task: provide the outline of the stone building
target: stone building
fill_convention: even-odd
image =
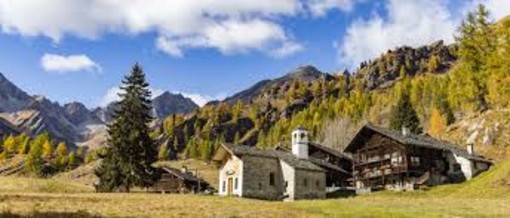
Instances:
[[[292,151],[288,152],[281,150],[263,150],[247,146],[227,144],[222,144],[212,159],[220,164],[219,177],[219,195],[224,196],[235,196],[271,200],[283,200],[290,201],[300,199],[306,199],[325,198],[327,181],[326,175],[328,167],[343,171],[342,169],[331,164],[323,160],[318,160],[309,156],[309,149],[308,134],[303,128],[297,128],[292,135]]]
[[[448,183],[455,183],[469,180],[484,171],[488,170],[493,162],[475,153],[472,145],[468,145],[467,149],[462,149],[457,146],[441,140],[435,139],[427,135],[418,135],[410,133],[405,129],[401,132],[378,127],[368,124],[361,129],[344,151],[353,155],[353,179],[355,187],[358,193],[364,193],[383,189],[404,190],[411,190],[421,185],[433,186]]]

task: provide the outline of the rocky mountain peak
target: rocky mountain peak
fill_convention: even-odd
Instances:
[[[189,98],[184,97],[182,94],[174,94],[167,91],[153,99],[153,103],[154,115],[158,118],[164,118],[172,114],[186,114],[190,113],[200,106],[198,105]]]

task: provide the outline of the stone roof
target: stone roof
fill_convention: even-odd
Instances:
[[[234,155],[241,157],[246,155],[278,159],[284,162],[297,169],[309,170],[314,171],[324,171],[322,168],[314,164],[311,160],[307,159],[302,159],[298,158],[290,153],[282,151],[274,150],[264,150],[253,147],[242,145],[237,145],[225,143],[222,143],[222,147]]]
[[[324,151],[328,153],[337,157],[345,159],[352,160],[351,156],[350,156],[347,154],[332,148],[328,147],[325,146],[314,142],[310,142],[309,145],[310,146],[312,146],[316,148]]]
[[[182,180],[187,181],[194,182],[198,182],[199,180],[200,179],[190,173],[185,173],[178,169],[169,167],[161,167],[162,170],[173,175]],[[201,182],[203,181],[202,179]]]
[[[350,174],[349,172],[343,169],[342,168],[322,159],[316,158],[310,156],[308,160],[316,165],[326,168],[330,170],[335,170],[343,173]],[[326,147],[317,143],[311,142],[308,145],[324,151],[332,155],[352,161],[352,158],[348,155],[342,152],[336,150],[332,148]],[[275,150],[289,153],[292,151],[291,150],[283,146],[279,145],[280,146],[276,146]]]
[[[472,160],[491,163],[491,161],[487,159],[482,156],[474,154],[470,154],[466,149],[459,148],[459,147],[446,141],[439,140],[431,137],[427,135],[419,135],[410,133],[404,136],[401,131],[398,131],[375,126],[371,124],[367,124],[359,131],[355,137],[345,149],[346,152],[354,152],[359,144],[360,141],[367,132],[375,132],[385,136],[394,140],[402,144],[423,147],[440,150],[449,151],[459,156]]]

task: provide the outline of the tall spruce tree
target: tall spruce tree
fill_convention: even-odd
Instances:
[[[103,160],[100,166],[96,169],[95,173],[100,179],[96,187],[99,192],[108,192],[119,190],[129,192],[131,187],[135,186],[140,187],[150,187],[159,177],[157,170],[151,166],[157,159],[157,150],[154,142],[149,135],[150,131],[148,124],[152,119],[151,114],[151,93],[149,90],[149,85],[145,79],[145,75],[140,65],[136,64],[132,69],[130,74],[122,81],[123,85],[121,88],[122,92],[118,95],[122,99],[117,103],[118,108],[113,115],[114,121],[109,127],[108,133],[109,133],[108,145],[105,152],[102,156]]]
[[[396,106],[392,109],[391,113],[390,128],[400,131],[403,127],[408,128],[410,132],[417,134],[421,133],[422,129],[420,126],[420,121],[416,112],[412,105],[409,94],[403,91],[398,101]]]

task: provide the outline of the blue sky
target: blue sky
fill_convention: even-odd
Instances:
[[[472,9],[478,1],[444,0],[397,0],[379,1],[357,0],[235,0],[198,0],[180,1],[132,0],[128,1],[114,0],[15,0],[0,0],[0,71],[13,82],[31,94],[41,94],[61,103],[76,101],[84,102],[90,108],[105,104],[113,99],[122,78],[136,61],[142,65],[156,94],[166,90],[183,93],[199,103],[233,94],[263,79],[279,77],[301,65],[311,64],[323,71],[332,73],[357,66],[360,61],[375,57],[385,50],[401,45],[416,46],[442,39],[452,43],[455,29],[464,13]],[[484,0],[496,19],[510,13],[510,1]]]

